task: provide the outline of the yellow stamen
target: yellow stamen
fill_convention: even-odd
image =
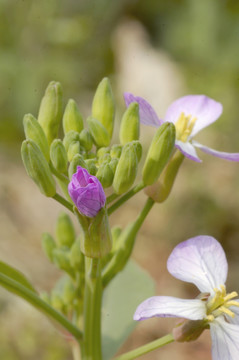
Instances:
[[[226,307],[224,306],[219,307],[219,312],[224,313],[233,318],[234,316],[235,318],[235,314],[230,310]]]
[[[236,306],[239,307],[239,302],[234,300],[230,300],[238,296],[237,292],[232,292],[228,294],[226,293],[226,289],[225,285],[220,285],[220,290],[216,288],[213,289],[215,293],[214,297],[208,301],[206,305],[207,311],[207,318],[206,316],[207,321],[212,321],[210,316],[216,317],[224,314],[229,316],[233,318],[234,316],[235,318],[235,313],[230,309],[228,309],[232,306]]]
[[[226,304],[227,307],[234,306],[239,307],[239,302],[237,301],[228,301]]]
[[[182,112],[179,118],[176,122],[175,125],[176,129],[176,133],[177,139],[183,142],[186,142],[193,129],[194,126],[197,119],[195,116],[193,119],[191,115],[186,116],[183,112]]]
[[[234,292],[227,294],[224,298],[225,301],[227,301],[234,298],[238,296],[238,293],[234,291]]]

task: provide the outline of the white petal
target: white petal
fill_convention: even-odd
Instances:
[[[134,317],[134,320],[142,320],[147,319],[153,317],[177,317],[189,319],[194,320],[200,320],[204,318],[206,313],[205,303],[198,299],[194,299],[190,300],[164,296],[155,296],[146,300],[137,307]]]
[[[212,237],[202,235],[190,239],[176,246],[169,257],[167,264],[168,270],[173,276],[181,280],[195,284],[201,292],[208,292],[213,293],[214,287],[218,288],[226,282],[228,266],[224,250],[218,241]]]
[[[239,153],[233,153],[221,152],[210,148],[199,143],[195,141],[192,141],[193,146],[195,146],[199,148],[202,151],[206,153],[214,156],[223,159],[231,161],[239,162]]]
[[[175,143],[175,147],[179,149],[182,153],[183,155],[192,160],[197,162],[201,162],[201,161],[198,156],[194,147],[191,143],[187,142],[183,142],[179,140],[176,140]]]
[[[214,322],[210,324],[212,343],[212,356],[213,360],[239,360],[239,325],[230,324],[223,320],[223,318],[217,318]]]

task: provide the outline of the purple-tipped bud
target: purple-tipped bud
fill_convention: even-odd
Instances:
[[[73,175],[71,180],[68,186],[68,191],[79,212],[84,215],[88,217],[95,217],[100,210],[105,204],[106,199],[104,191],[102,186],[99,180],[94,176],[89,174],[87,170],[77,165],[77,172]]]

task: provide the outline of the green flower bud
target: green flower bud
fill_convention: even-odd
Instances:
[[[122,232],[122,228],[118,226],[114,226],[111,230],[112,237],[112,241],[113,245],[112,246],[112,252],[114,252],[117,248],[117,242]]]
[[[140,162],[142,155],[142,146],[140,142],[138,141],[132,141],[133,144],[135,148],[138,161],[138,163]]]
[[[134,140],[138,140],[139,138],[139,132],[140,126],[139,128],[140,123],[139,114],[139,106],[137,102],[132,102],[126,110],[122,118],[120,128],[120,141],[122,145],[126,145],[125,144]]]
[[[144,184],[149,185],[153,184],[159,177],[162,171],[166,165],[173,151],[175,142],[175,127],[173,123],[166,122],[158,128],[154,136],[149,149],[145,162],[142,175]]]
[[[50,261],[53,262],[53,251],[56,247],[56,244],[52,236],[48,233],[43,233],[42,236],[42,247],[45,254]]]
[[[116,194],[122,194],[126,192],[133,184],[135,180],[137,173],[137,167],[138,163],[137,156],[134,144],[132,143],[127,143],[123,148],[122,153],[120,158],[116,169],[113,183],[113,187]]]
[[[114,145],[113,145],[110,151],[110,154],[111,158],[115,158],[119,159],[121,155],[122,149],[122,145],[118,145],[116,144]]]
[[[68,133],[69,131],[73,130],[80,133],[84,127],[83,120],[82,116],[76,103],[73,99],[69,99],[69,100],[65,109],[63,117],[63,126],[64,134]]]
[[[86,169],[88,169],[87,165],[84,160],[82,155],[78,154],[75,154],[71,162],[70,163],[68,170],[68,174],[70,179],[71,179],[73,174],[76,173],[77,169],[77,166],[80,166]]]
[[[86,158],[89,159],[97,160],[96,159],[96,154],[93,152],[88,152],[90,153],[86,154]]]
[[[61,212],[58,217],[57,219],[55,233],[56,231],[56,240],[58,245],[61,246],[71,247],[75,240],[75,232],[73,224],[70,218],[66,213],[62,212]]]
[[[93,101],[92,108],[92,114],[93,118],[97,119],[104,127],[107,131],[109,136],[109,139],[111,139],[114,125],[115,109],[115,104],[113,95],[109,80],[108,78],[104,78],[100,83],[97,88]]]
[[[80,141],[82,145],[85,149],[86,151],[90,151],[93,145],[93,141],[92,137],[90,133],[87,129],[83,129],[80,134]]]
[[[41,126],[44,131],[48,141],[49,146],[54,139],[57,138],[59,125],[62,117],[62,88],[60,82],[51,81],[46,90],[41,102],[38,116],[38,120]]]
[[[109,165],[113,173],[114,175],[119,161],[117,158],[113,158],[109,163]]]
[[[64,282],[63,289],[63,294],[62,299],[63,297],[63,302],[67,305],[71,305],[73,302],[76,296],[76,289],[71,279],[72,278],[67,277]]]
[[[102,147],[100,148],[99,148],[97,152],[97,156],[99,159],[103,157],[104,155],[109,154],[110,154],[110,148],[108,147]]]
[[[109,163],[111,161],[111,157],[110,154],[104,154],[103,156],[98,159],[99,166],[101,164]]]
[[[81,225],[81,230],[80,240],[81,250],[84,255],[88,257],[95,258],[102,258],[110,252],[112,244],[111,233],[109,225],[107,213],[105,208],[103,207],[98,213],[95,217],[91,218],[81,215],[75,207],[75,211]]]
[[[27,173],[37,185],[43,194],[49,197],[53,197],[56,193],[56,187],[54,179],[52,175],[48,164],[44,156],[37,145],[30,139],[23,141],[21,149],[21,154],[24,165]]]
[[[57,248],[53,250],[53,259],[54,263],[59,269],[63,270],[68,273],[72,276],[73,274],[73,270],[71,267],[69,257],[69,251],[62,249]]]
[[[34,116],[30,114],[26,114],[24,117],[23,121],[24,131],[26,138],[26,139],[30,139],[34,141],[38,146],[48,162],[49,162],[49,146],[44,132],[41,126],[38,121],[34,118]]]
[[[84,256],[81,250],[80,240],[78,238],[74,243],[71,248],[69,257],[71,266],[77,271],[80,272],[84,272]]]
[[[67,172],[67,163],[68,165],[67,158],[67,154],[64,146],[61,140],[60,139],[56,139],[51,143],[50,150],[50,156],[52,163],[56,170],[62,173],[66,174]]]
[[[153,184],[152,185],[145,188],[145,193],[156,202],[160,203],[166,200],[170,193],[172,189],[176,176],[184,158],[184,156],[181,152],[177,150],[170,160],[166,167],[164,169],[158,181]]]
[[[75,141],[71,142],[68,148],[67,155],[68,161],[71,162],[74,156],[80,153],[81,145],[80,147],[80,142],[78,141]]]
[[[67,152],[68,152],[68,150],[70,146],[70,144],[76,142],[80,142],[80,134],[77,132],[73,130],[72,130],[68,132],[67,132],[63,140],[63,143]]]
[[[95,164],[95,160],[93,159],[86,159],[85,161],[86,167],[88,171],[90,174],[95,176],[97,172],[98,169],[97,168]]]
[[[107,129],[101,123],[101,122],[96,119],[92,117],[88,117],[87,122],[91,136],[92,136],[93,140],[97,147],[101,147],[108,146],[110,142],[110,138]]]
[[[99,180],[104,188],[110,187],[112,184],[114,176],[114,174],[109,164],[105,163],[104,163],[100,165],[96,174],[96,176]]]

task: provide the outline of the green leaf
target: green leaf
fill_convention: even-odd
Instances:
[[[104,292],[102,314],[102,326],[103,348],[103,356],[104,360],[108,360],[112,358],[133,330],[137,323],[137,322],[133,320],[133,315],[137,307],[142,301],[151,296],[154,295],[154,282],[152,278],[134,262],[130,261],[122,272],[117,275],[108,286]]]
[[[36,291],[32,285],[25,276],[21,272],[7,264],[1,261],[0,262],[0,274],[7,276],[12,279],[19,283],[33,292],[36,293]]]

